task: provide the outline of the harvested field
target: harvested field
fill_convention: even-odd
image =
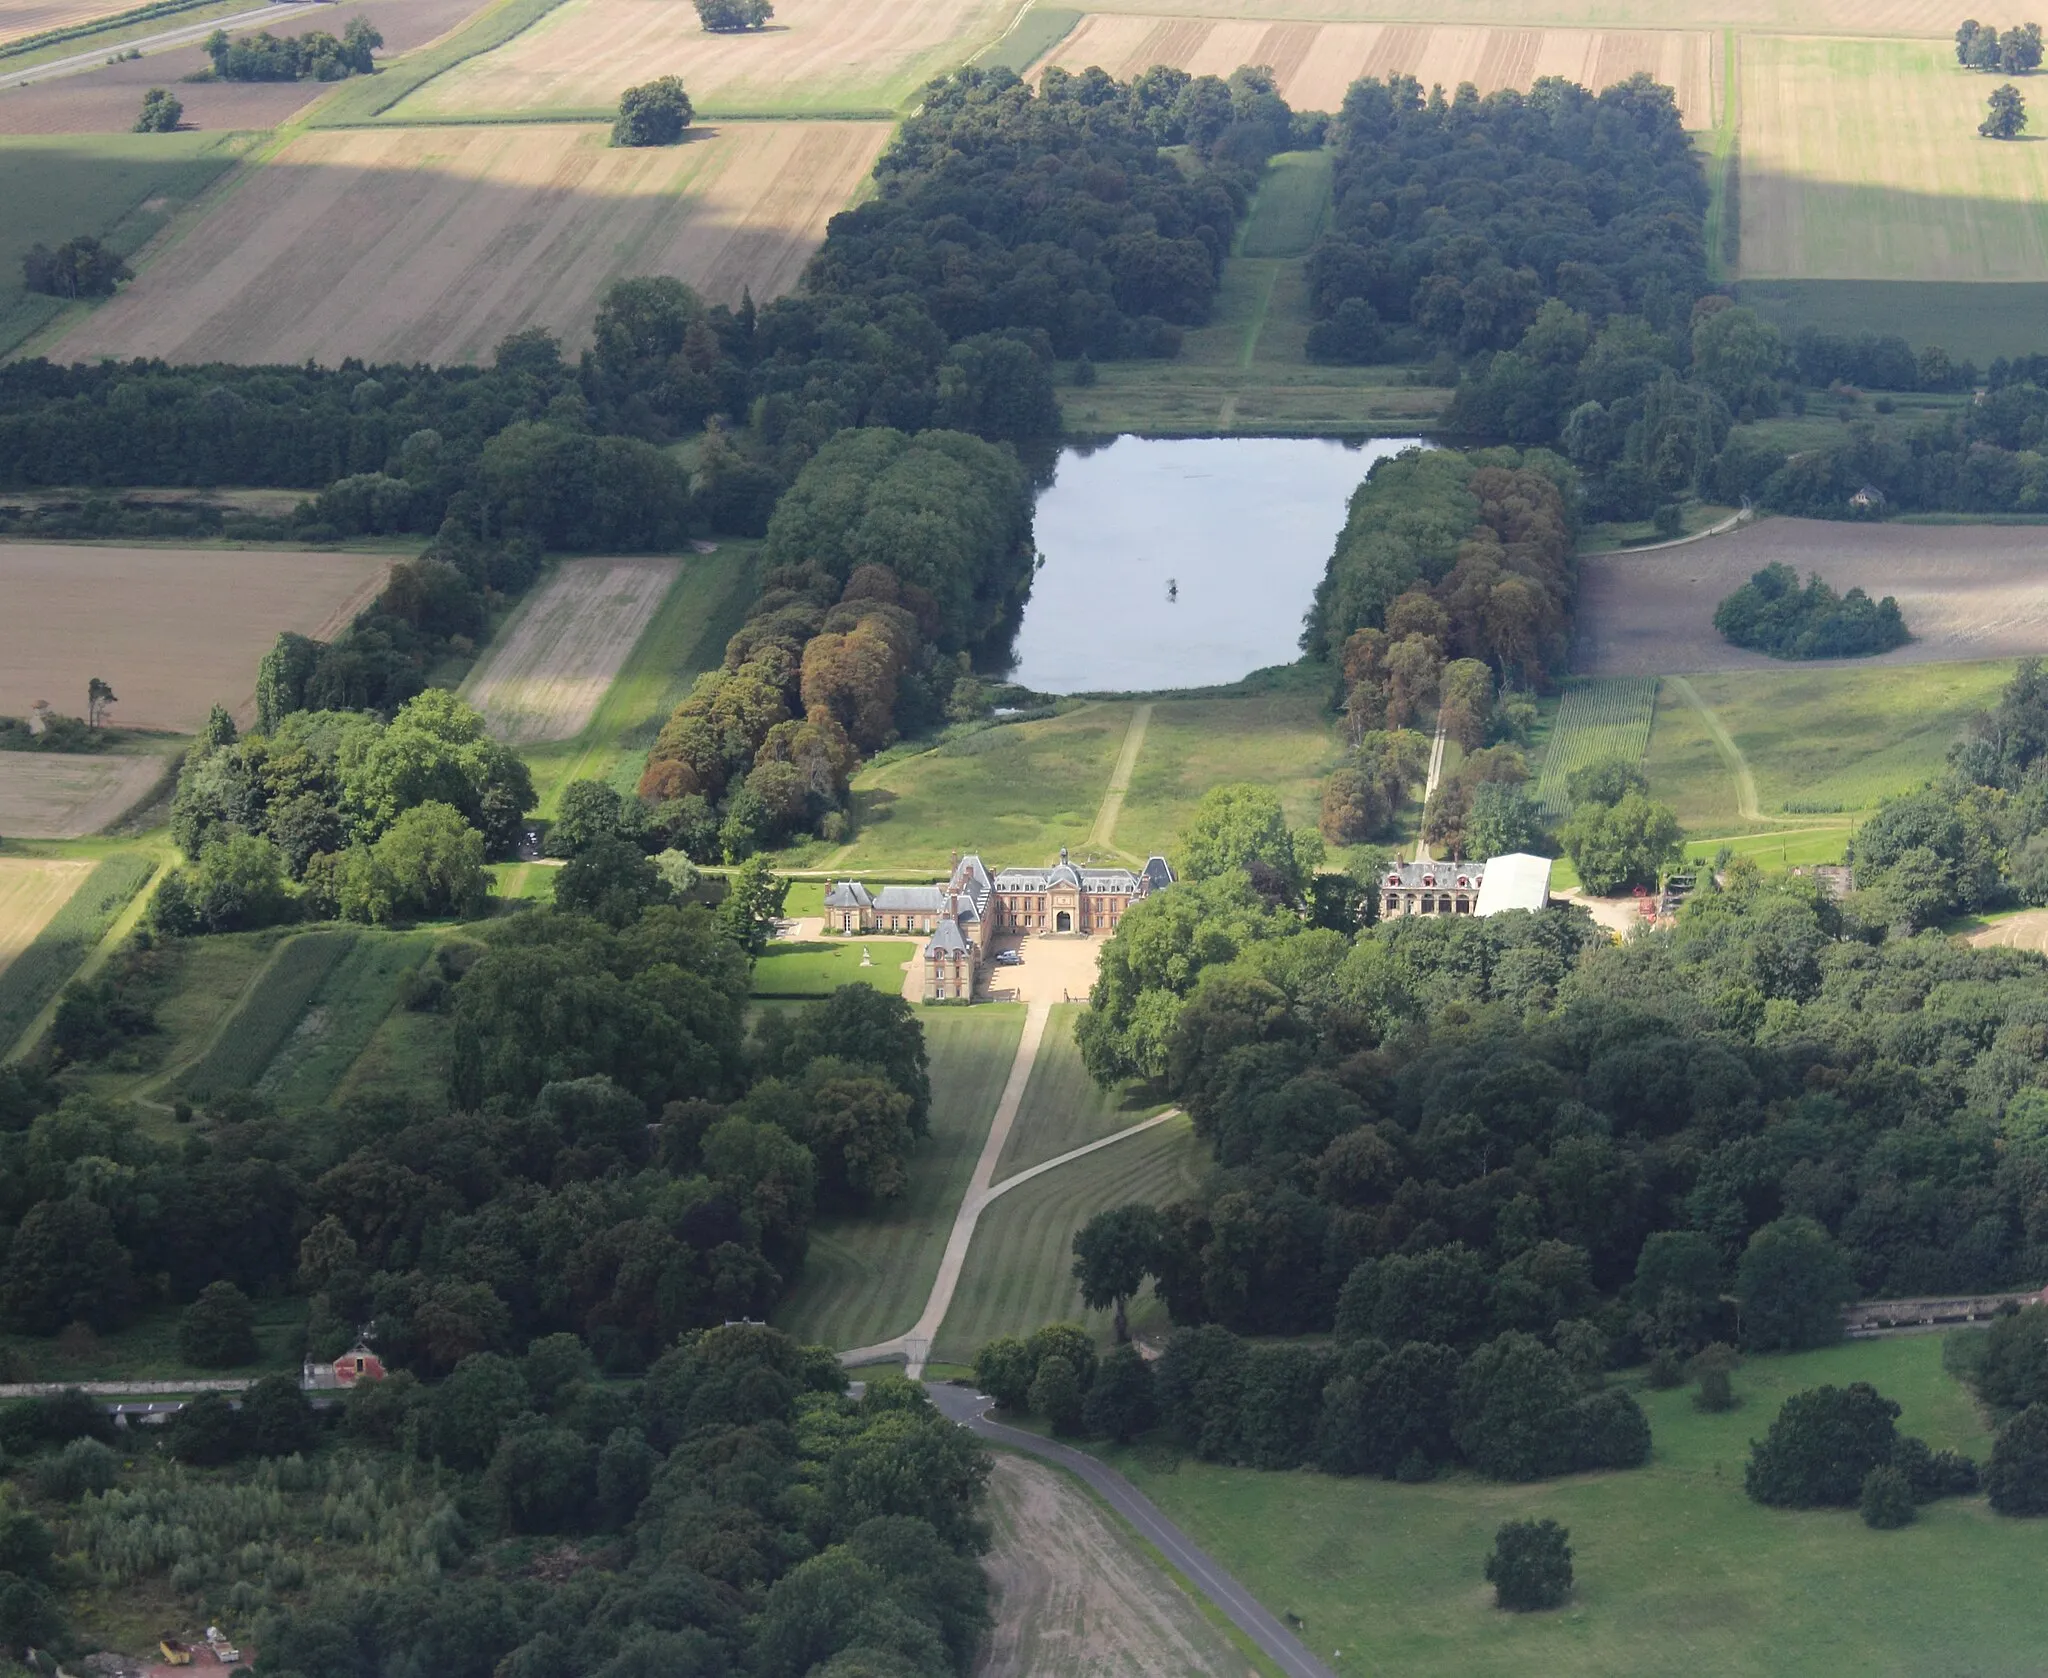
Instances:
[[[1763,279],[2031,281],[2048,278],[2048,146],[1986,143],[1975,131],[1996,78],[1961,69],[1947,43],[1753,37],[1743,41],[1741,56],[1741,277]]]
[[[20,716],[39,698],[70,714],[83,713],[87,679],[101,676],[119,697],[114,719],[128,726],[186,732],[197,729],[214,703],[223,703],[245,720],[253,703],[257,664],[282,630],[331,636],[373,598],[391,561],[387,555],[159,549],[12,543],[0,545],[0,663],[0,712]],[[27,831],[11,823],[0,805],[0,833]]]
[[[570,739],[586,727],[682,568],[679,559],[582,559],[561,564],[545,589],[533,597],[464,687],[465,695],[482,714],[493,735],[511,745]]]
[[[1789,17],[1783,0],[1706,0],[1685,9],[1684,20],[1692,28],[1782,29],[1795,26],[1803,33],[1950,39],[1956,22],[1953,7],[1931,0],[1801,0],[1796,18]],[[1438,0],[1425,9],[1430,22],[1439,24],[1644,29],[1669,28],[1672,8],[1654,0]],[[1413,0],[1094,0],[1091,11],[1137,15],[1296,21],[1408,20],[1425,11]]]
[[[676,274],[714,300],[737,303],[745,287],[761,302],[788,290],[822,237],[826,221],[849,202],[889,135],[887,124],[816,122],[703,130],[678,148],[610,150],[605,129],[581,126],[385,128],[304,133],[243,179],[144,265],[139,279],[63,338],[52,359],[153,356],[186,363],[368,360],[454,362],[482,359],[508,334],[537,325],[560,334],[573,349],[587,343],[599,292],[622,274]]]
[[[703,30],[687,0],[570,0],[527,32],[435,79],[393,108],[397,119],[483,114],[590,113],[614,105],[623,88],[660,74],[679,74],[699,111],[712,115],[815,114],[892,111],[916,94],[926,81],[960,64],[1001,33],[1016,11],[1006,0],[779,0],[771,27],[759,32],[713,35]]]
[[[41,839],[79,838],[101,831],[141,802],[166,772],[163,760],[154,756],[108,755],[104,756],[0,752],[0,834]]]
[[[2010,947],[2048,955],[2048,909],[2031,909],[2007,916],[1965,935],[1965,941],[1976,947]]]
[[[1123,79],[1156,64],[1224,77],[1243,64],[1271,67],[1285,96],[1296,109],[1337,110],[1354,79],[1405,73],[1449,89],[1470,80],[1485,94],[1506,87],[1527,88],[1537,77],[1562,76],[1597,90],[1642,71],[1675,88],[1689,128],[1712,127],[1715,42],[1705,33],[1651,29],[1629,30],[1454,27],[1426,24],[1330,23],[1090,15],[1044,61],[1076,71],[1095,64]]]
[[[171,86],[184,106],[185,128],[204,131],[268,129],[335,89],[333,85],[310,81],[289,83],[188,83],[184,79],[210,66],[200,47],[194,44],[0,92],[0,133],[125,133],[134,122],[145,88]],[[350,0],[343,17],[364,16],[386,37],[378,59],[383,64],[448,32],[479,8],[480,0]],[[316,29],[337,33],[346,25],[335,8],[310,7],[301,12],[236,26],[233,34],[251,33],[262,26],[279,36],[294,36]],[[66,0],[75,11],[110,13],[125,6]],[[17,0],[0,0],[0,40],[5,40],[5,24]],[[162,21],[163,29],[177,27],[183,20],[175,15]],[[42,10],[56,9],[57,0],[41,0]],[[77,50],[87,50],[94,43],[83,40]]]
[[[973,1670],[974,1678],[1239,1678],[1248,1661],[1123,1525],[1069,1478],[1048,1466],[1008,1452],[996,1452],[989,1486],[994,1545],[983,1564],[994,1590],[994,1626]]]
[[[1586,556],[1580,560],[1579,639],[1573,670],[1586,675],[1649,675],[1709,671],[1862,666],[1991,659],[2048,652],[2048,548],[2037,528],[1997,526],[1852,525],[1793,519],[1770,519],[1729,535],[1651,554]],[[1914,641],[1876,658],[1788,664],[1723,642],[1711,623],[1716,605],[1757,570],[1776,561],[1805,574],[1816,570],[1838,592],[1859,585],[1874,597],[1896,596]]]
[[[93,870],[93,862],[78,860],[41,860],[0,858],[0,971],[4,971],[34,940]]]
[[[71,28],[132,9],[138,0],[0,0],[0,45],[49,31]],[[176,19],[164,23],[165,28],[174,27]]]

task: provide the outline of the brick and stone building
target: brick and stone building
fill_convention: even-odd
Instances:
[[[1509,853],[1483,861],[1445,861],[1426,859],[1391,864],[1379,880],[1381,918],[1413,915],[1489,915],[1511,909],[1541,909],[1549,904],[1550,859],[1519,853]]]

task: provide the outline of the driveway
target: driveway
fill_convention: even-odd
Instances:
[[[988,991],[1010,993],[1006,998],[1033,1003],[1085,1002],[1094,984],[1103,940],[1099,937],[1040,937],[1008,933],[995,939],[995,950],[1016,949],[1024,956],[1021,965],[1001,966],[991,961],[985,970]]]

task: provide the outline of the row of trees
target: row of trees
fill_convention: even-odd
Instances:
[[[1957,62],[1966,68],[2009,75],[2032,73],[2042,62],[2043,40],[2041,26],[2032,22],[2016,25],[2001,33],[1995,26],[1982,24],[1974,19],[1966,19],[1958,28],[1954,36]]]
[[[319,29],[295,36],[275,37],[267,30],[231,39],[223,29],[215,29],[202,44],[217,78],[228,81],[263,82],[310,80],[329,82],[374,73],[374,51],[384,45],[382,34],[360,14],[350,20],[340,38]]]

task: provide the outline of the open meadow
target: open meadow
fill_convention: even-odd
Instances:
[[[676,274],[713,301],[737,303],[745,289],[762,302],[790,288],[823,235],[826,221],[848,203],[890,133],[884,123],[811,122],[697,130],[677,148],[610,149],[604,127],[549,125],[352,129],[299,133],[158,247],[122,294],[77,322],[50,353],[59,360],[156,355],[174,361],[334,362],[344,357],[444,363],[481,360],[507,335],[537,325],[561,335],[572,350],[587,344],[599,292],[622,274]]]
[[[510,41],[435,78],[391,109],[396,120],[496,115],[587,114],[613,107],[624,87],[665,73],[681,76],[698,111],[708,116],[888,114],[907,101],[930,79],[960,65],[1003,32],[1017,10],[1005,0],[779,0],[771,25],[758,32],[715,34],[704,31],[687,0],[570,0]]]
[[[1803,576],[1816,571],[1838,592],[1861,586],[1874,598],[1895,595],[1914,640],[1874,659],[1812,662],[1872,667],[2048,654],[2048,554],[2038,530],[2027,526],[1851,524],[1774,517],[1725,536],[1661,552],[1588,556],[1581,560],[1575,671],[1590,675],[1656,675],[1683,672],[1784,668],[1786,662],[1724,642],[1711,622],[1718,603],[1765,564],[1786,563]]]
[[[1095,65],[1124,80],[1156,64],[1224,77],[1243,64],[1270,67],[1282,94],[1296,109],[1336,111],[1353,80],[1404,73],[1448,89],[1470,81],[1484,94],[1510,87],[1526,90],[1538,77],[1561,76],[1596,90],[1644,72],[1675,90],[1688,128],[1713,127],[1717,45],[1710,34],[1659,29],[1580,29],[1494,28],[1426,23],[1275,22],[1201,17],[1156,17],[1098,13],[1088,17],[1042,61],[1076,71]]]
[[[9,752],[0,755],[0,834],[33,839],[74,839],[100,832],[141,803],[166,776],[170,767],[161,756],[127,753],[96,755]]]
[[[1942,1370],[1940,1336],[1911,1336],[1749,1361],[1733,1375],[1740,1407],[1719,1416],[1695,1411],[1689,1390],[1639,1393],[1655,1438],[1648,1467],[1518,1486],[1458,1474],[1423,1485],[1222,1468],[1144,1448],[1102,1452],[1275,1612],[1300,1615],[1305,1641],[1339,1670],[1469,1678],[1602,1674],[1835,1675],[2018,1674],[2038,1670],[2040,1618],[2030,1604],[2041,1539],[2037,1524],[1993,1515],[1982,1496],[1932,1503],[1900,1532],[1866,1529],[1854,1510],[1778,1511],[1751,1504],[1741,1486],[1748,1448],[1794,1391],[1865,1379],[1903,1407],[1899,1429],[1985,1461],[1990,1439],[1970,1394]],[[1571,1601],[1557,1613],[1511,1614],[1496,1610],[1481,1570],[1499,1522],[1550,1517],[1569,1528],[1576,1577]]]
[[[0,974],[27,950],[93,870],[93,864],[83,860],[48,860],[0,857]]]
[[[874,1344],[911,1328],[927,1300],[957,1210],[990,1127],[1022,1033],[1025,1010],[1016,1004],[964,1009],[931,1009],[920,1012],[930,1064],[933,1099],[930,1133],[909,1156],[907,1191],[897,1200],[856,1217],[822,1218],[814,1228],[801,1278],[775,1313],[775,1323],[800,1340],[842,1348]]]
[[[462,694],[479,710],[494,737],[516,746],[569,739],[585,730],[678,576],[683,562],[669,558],[595,558],[563,562],[544,586],[530,595],[464,685]]]
[[[0,592],[8,606],[0,615],[0,713],[21,716],[36,700],[47,700],[62,714],[83,715],[89,678],[107,680],[119,698],[111,719],[125,726],[189,733],[197,729],[217,702],[249,721],[258,664],[282,630],[324,638],[336,633],[376,596],[391,556],[356,553],[117,547],[31,543],[0,544]]]

